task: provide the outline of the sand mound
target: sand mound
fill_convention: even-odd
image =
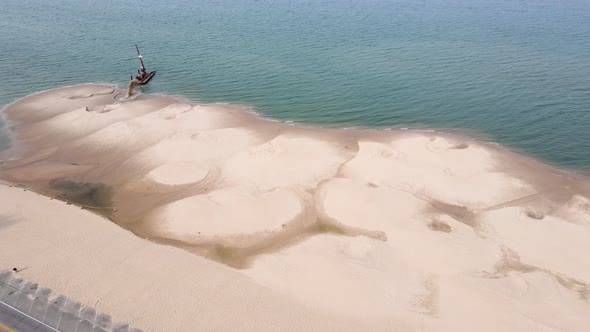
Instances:
[[[302,204],[299,197],[295,192],[278,189],[265,192],[248,192],[242,189],[232,188],[185,198],[167,205],[156,212],[153,218],[153,229],[158,233],[166,234],[172,237],[185,238],[189,237],[206,238],[275,231],[279,230],[302,212]]]

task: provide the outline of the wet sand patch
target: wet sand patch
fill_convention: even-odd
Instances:
[[[49,181],[49,190],[54,194],[56,198],[69,202],[88,209],[94,210],[98,213],[108,217],[112,215],[113,202],[112,201],[112,188],[102,183],[92,183],[76,181],[71,179],[63,178],[60,178]]]
[[[237,269],[247,269],[254,261],[260,255],[272,254],[280,251],[285,248],[296,245],[314,236],[325,234],[330,234],[351,237],[363,236],[381,241],[386,241],[386,235],[382,232],[358,229],[318,220],[310,225],[303,227],[299,227],[287,228],[270,236],[266,236],[261,240],[256,241],[251,241],[252,245],[242,246],[227,244],[228,241],[223,239],[204,241],[200,243],[192,243],[174,239],[158,237],[147,237],[151,240],[159,243],[173,245],[183,248],[191,252],[208,258],[227,265]],[[251,237],[256,238],[256,233]]]
[[[436,219],[434,219],[428,224],[428,228],[434,231],[444,232],[446,233],[450,233],[452,230],[451,226],[444,222]]]

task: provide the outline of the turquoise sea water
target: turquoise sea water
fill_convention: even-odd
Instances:
[[[258,112],[275,118],[322,125],[433,128],[463,131],[498,142],[559,165],[590,170],[590,1],[584,0],[294,0],[167,0],[92,1],[88,0],[0,0],[0,106],[32,92],[62,85],[87,82],[114,82],[124,86],[138,66],[133,43],[139,44],[148,68],[159,72],[145,91],[179,95],[206,101],[242,103],[255,106]]]

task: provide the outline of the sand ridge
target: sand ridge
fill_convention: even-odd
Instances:
[[[583,256],[590,248],[590,181],[510,152],[466,137],[433,132],[350,130],[290,126],[255,116],[234,105],[196,104],[166,96],[142,95],[130,100],[118,99],[113,88],[100,85],[82,85],[51,90],[26,97],[9,105],[3,113],[16,124],[12,135],[28,149],[14,150],[0,166],[0,178],[88,206],[144,239],[185,249],[203,264],[199,255],[240,270],[236,274],[314,312],[368,323],[382,331],[399,325],[407,329],[448,330],[588,330],[590,269]],[[121,248],[130,255],[147,258],[144,248],[133,252]],[[149,249],[158,252],[161,246],[151,243]]]

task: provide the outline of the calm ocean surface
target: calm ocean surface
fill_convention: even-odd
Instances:
[[[63,85],[88,82],[113,82],[124,86],[138,67],[133,44],[139,43],[148,69],[159,71],[145,92],[168,93],[206,101],[242,103],[255,106],[258,112],[279,119],[324,125],[432,128],[458,131],[504,144],[552,163],[575,168],[590,169],[590,0],[362,0],[158,0],[97,1],[83,0],[0,0],[0,106],[34,91]],[[0,145],[7,144],[5,138],[0,138]]]

